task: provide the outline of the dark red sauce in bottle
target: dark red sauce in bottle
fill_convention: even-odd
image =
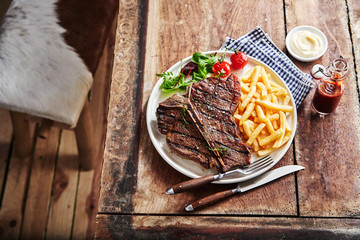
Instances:
[[[348,65],[346,61],[342,57],[334,60],[327,70],[326,77],[322,79],[318,85],[313,98],[312,105],[313,107],[318,113],[326,115],[332,113],[336,109],[344,91],[344,86],[343,81],[347,75]]]
[[[342,84],[335,83],[328,81],[324,80],[326,81],[321,82],[316,90],[313,100],[313,106],[317,112],[324,114],[328,114],[334,111],[335,111],[336,108],[341,98],[343,93],[343,89]]]

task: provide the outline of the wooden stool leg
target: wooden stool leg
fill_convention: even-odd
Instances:
[[[94,168],[96,164],[97,151],[96,150],[94,135],[94,130],[88,101],[86,101],[78,122],[77,126],[75,129],[76,139],[78,150],[80,163],[83,170],[90,170]]]
[[[14,136],[15,144],[14,142],[15,152],[16,156],[21,157],[26,157],[30,155],[32,150],[32,141],[31,137],[30,132],[29,122],[25,120],[25,118],[26,114],[23,113],[10,111],[10,114],[13,127]]]

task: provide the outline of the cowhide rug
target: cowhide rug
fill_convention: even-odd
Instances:
[[[58,23],[55,0],[13,0],[0,27],[0,107],[6,109],[28,113],[32,115],[43,117],[75,126],[87,95],[92,83],[92,76],[83,62],[73,49],[66,44],[63,37],[65,30]]]

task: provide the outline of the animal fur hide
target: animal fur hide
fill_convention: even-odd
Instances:
[[[92,82],[92,76],[83,62],[73,49],[66,44],[63,37],[65,30],[58,23],[55,0],[14,0],[5,16],[0,28],[0,107],[62,122],[74,127],[77,122]]]

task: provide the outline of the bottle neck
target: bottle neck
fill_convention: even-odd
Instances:
[[[329,76],[330,74],[330,79],[337,82],[342,81],[344,80],[347,75],[348,71],[348,64],[346,60],[341,57],[342,58],[339,58],[335,59],[329,67],[328,70]]]

